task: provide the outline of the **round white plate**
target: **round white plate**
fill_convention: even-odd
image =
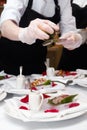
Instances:
[[[47,86],[44,85],[43,87],[43,85],[39,87],[37,87],[37,91],[38,91],[42,93],[46,93],[57,92],[57,91],[65,89],[65,85],[61,83],[55,82],[57,85],[52,87],[51,85],[45,85]],[[2,88],[8,93],[16,94],[20,95],[29,94],[29,91],[31,90],[27,89],[18,89],[14,87],[11,86],[13,85],[7,84],[5,86],[4,84]],[[12,84],[12,83],[11,82],[11,84]],[[15,85],[14,84],[14,86],[15,86]]]
[[[76,112],[78,113],[66,115],[60,118],[55,117],[53,118],[48,118],[37,120],[37,122],[47,122],[60,121],[68,120],[74,118],[78,117],[84,114],[86,112]]]
[[[55,82],[53,83],[56,84],[56,85],[52,87],[51,85],[43,86],[43,88],[37,90],[40,91],[42,93],[47,93],[56,92],[60,90],[64,90],[65,89],[65,85],[61,83]]]
[[[11,109],[12,108],[6,105],[5,108],[5,110],[6,114],[13,118],[26,122],[32,122],[30,121],[35,122],[49,122],[58,121],[62,121],[75,118],[80,116],[86,113],[86,111],[83,112],[83,111],[71,114],[65,115],[61,117],[54,116],[57,114],[53,113],[48,113],[47,116],[45,112],[45,114],[42,113],[42,114],[38,112],[38,115],[35,117],[36,116],[32,117],[30,116],[29,118],[29,114],[30,115],[28,111],[29,110],[25,110],[13,109],[15,108]],[[46,117],[44,116],[46,115]]]
[[[84,103],[79,100],[77,101],[81,104],[79,106],[71,108],[65,109],[64,110],[64,105],[62,106],[58,106],[54,107],[54,109],[58,109],[62,111],[56,113],[54,112],[55,113],[49,112],[46,113],[43,111],[47,110],[52,109],[50,105],[46,102],[48,101],[47,99],[44,101],[47,101],[43,103],[41,111],[33,111],[21,109],[19,109],[21,106],[24,107],[30,108],[29,107],[28,103],[24,103],[20,101],[20,98],[16,97],[11,99],[5,100],[5,110],[6,114],[7,114],[12,117],[16,119],[23,120],[21,121],[28,122],[32,121],[35,122],[33,121],[38,122],[44,122],[59,121],[71,119],[82,115],[87,112],[87,104],[85,101]]]
[[[22,95],[29,94],[29,91],[31,90],[27,89],[18,89],[14,87],[9,84],[6,84],[2,86],[2,89],[7,93],[15,94]],[[11,84],[12,84],[12,83],[11,82]],[[15,85],[14,84],[14,86],[15,86]]]
[[[87,87],[87,84],[78,83],[76,84],[82,87]]]
[[[29,94],[30,90],[28,89],[9,89],[11,90],[6,90],[7,93],[17,94],[20,95],[24,95]]]

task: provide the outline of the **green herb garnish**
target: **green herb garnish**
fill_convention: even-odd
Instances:
[[[47,81],[42,84],[44,85],[50,85],[51,84],[51,80],[47,80]]]
[[[73,99],[78,95],[76,94],[74,95],[67,95],[66,97],[62,98],[63,95],[56,97],[53,98],[48,100],[48,103],[52,105],[59,105],[68,103],[73,101]]]

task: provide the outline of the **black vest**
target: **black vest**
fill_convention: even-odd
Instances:
[[[76,19],[76,24],[77,28],[86,28],[87,26],[87,5],[84,7],[83,8],[78,5],[74,3],[72,3],[72,12],[74,17],[75,15]]]
[[[60,62],[58,66],[58,69],[69,70],[74,70],[74,71],[79,68],[83,69],[87,69],[87,58],[86,60],[87,52],[87,44],[83,43],[85,44],[82,45],[78,48],[74,50],[70,51],[64,48],[63,51],[62,56]],[[73,3],[71,3],[72,5],[72,13],[74,17],[75,15],[76,21],[76,25],[78,29],[87,27],[87,4],[86,6],[82,8],[79,6]]]
[[[41,40],[36,40],[36,43],[32,44],[33,45],[24,44],[19,41],[12,41],[6,38],[3,38],[3,36],[0,40],[0,47],[1,61],[0,65],[1,69],[4,69],[6,73],[14,74],[15,75],[19,74],[19,66],[23,65],[23,73],[24,75],[28,75],[34,73],[41,73],[46,70],[45,63],[47,51],[47,47],[43,47],[42,44],[43,41]],[[22,27],[27,27],[29,25],[30,21],[35,19],[38,18],[43,19],[47,19],[53,21],[54,23],[58,23],[60,20],[60,9],[58,5],[57,6],[58,2],[57,0],[54,0],[55,4],[55,15],[52,17],[48,17],[44,16],[33,10],[32,9],[33,0],[29,0],[29,2],[25,12],[20,21],[19,26]]]

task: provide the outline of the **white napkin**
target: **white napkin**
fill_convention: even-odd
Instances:
[[[73,4],[74,3],[80,6],[81,7],[85,7],[87,4],[87,0],[73,0]]]
[[[68,108],[70,109],[63,110],[60,112],[59,113],[58,115],[57,113],[57,117],[62,117],[66,115],[73,114],[79,112],[83,112],[87,111],[87,104],[86,103],[82,103],[82,105],[80,102],[80,105],[76,107]]]
[[[79,74],[83,75],[87,75],[87,70],[83,69],[76,69],[76,72]]]
[[[7,74],[4,72],[4,70],[0,72],[0,76],[5,75]]]
[[[5,84],[1,87],[5,92],[10,93],[21,95],[29,94],[29,91],[31,90],[27,89],[17,89],[16,85],[16,81],[15,80],[11,81],[6,80],[4,83]]]
[[[66,84],[68,81],[68,79],[64,79],[63,77],[59,76],[51,76],[53,77],[49,77],[49,80],[56,82],[58,81],[59,82]]]
[[[8,103],[8,101],[5,101],[6,103],[4,107],[4,112],[5,110],[6,114],[17,119],[23,120],[24,121],[28,121],[28,119],[22,114],[21,113],[18,108],[17,103],[16,106],[14,102],[10,102],[10,99]]]
[[[14,77],[4,80],[2,80],[1,79],[0,84],[2,84],[1,88],[5,91],[9,91],[11,89],[15,89],[16,87],[16,81]]]
[[[52,113],[51,112],[49,113],[50,112],[46,113],[41,111],[36,112],[35,110],[35,112],[31,111],[27,111],[21,110],[22,114],[23,114],[27,117],[25,118],[36,120],[37,119],[41,119],[52,118],[56,117],[54,118],[58,117],[56,118],[61,118],[62,117],[70,114],[74,114],[78,112],[83,112],[87,111],[87,105],[85,104],[83,105],[79,105],[81,106],[70,108],[65,110],[59,111],[61,112],[55,113],[56,112]]]
[[[69,84],[72,85],[76,84],[84,87],[87,87],[87,76],[86,78],[78,79],[80,78],[76,79],[73,79],[73,83]]]
[[[0,80],[0,84],[4,84],[8,81],[15,81],[16,77],[16,76],[6,74],[6,73],[3,72],[5,71],[1,71],[0,74],[0,76],[3,76],[8,75],[10,77],[5,79]]]
[[[34,121],[46,119],[53,118],[57,118],[59,119],[65,116],[70,114],[74,114],[79,112],[83,112],[83,113],[87,111],[87,103],[80,102],[80,105],[76,107],[69,108],[64,110],[59,111],[61,112],[55,113],[49,113],[51,112],[45,113],[43,110],[39,111],[34,111],[19,109],[20,106],[24,106],[28,108],[28,104],[22,103],[18,100],[20,99],[14,98],[6,100],[5,99],[7,109],[5,110],[7,110],[9,115],[12,116],[13,116],[20,119],[24,121]]]

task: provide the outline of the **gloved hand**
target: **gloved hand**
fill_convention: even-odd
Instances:
[[[39,19],[38,18],[30,22],[29,26],[25,28],[20,28],[18,37],[21,42],[26,43],[31,45],[31,44],[35,43],[35,40],[38,39],[42,40],[49,39],[49,34],[53,34],[54,30],[57,31],[59,30],[59,26],[52,22],[48,20],[45,20]]]
[[[64,36],[61,36],[58,43],[55,44],[60,45],[62,45],[69,50],[74,50],[74,49],[79,47],[82,43],[82,36],[78,33],[74,32],[71,32],[67,33],[62,35]],[[61,39],[61,40],[60,41],[60,39]]]
[[[81,34],[82,38],[82,44],[87,43],[87,30],[85,29],[80,29],[79,28],[78,33]]]

